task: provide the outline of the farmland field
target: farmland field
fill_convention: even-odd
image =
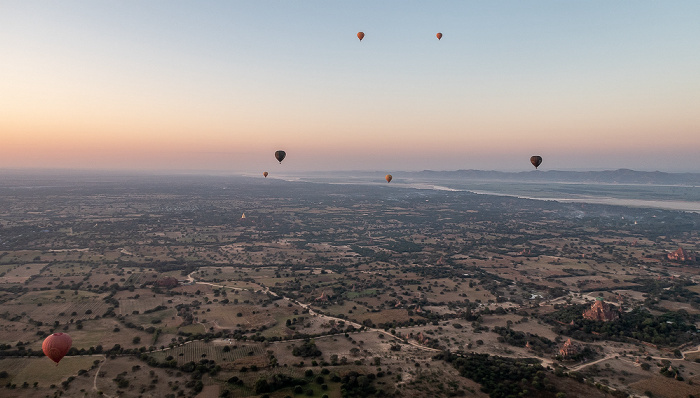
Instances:
[[[207,343],[200,341],[194,341],[183,345],[150,354],[161,362],[171,355],[180,365],[193,361],[197,362],[204,358],[218,362],[232,362],[248,357],[265,356],[265,349],[262,344],[254,344],[234,342],[213,342]],[[224,347],[229,347],[230,351],[225,352]]]
[[[31,276],[38,275],[41,271],[47,264],[45,263],[32,263],[26,264],[17,265],[6,271],[4,276],[0,278],[0,283],[23,283],[28,280]]]
[[[121,323],[109,318],[104,318],[97,320],[88,320],[82,322],[82,326],[79,330],[76,325],[70,325],[68,330],[61,330],[70,334],[73,340],[73,347],[78,349],[82,348],[86,349],[100,345],[106,350],[111,348],[116,344],[126,348],[136,348],[149,345],[153,334],[125,327]],[[140,343],[133,343],[134,337],[140,337]]]
[[[39,387],[48,387],[52,384],[59,384],[70,376],[76,375],[79,370],[88,370],[92,367],[95,360],[101,360],[103,356],[84,356],[82,357],[67,357],[62,360],[58,366],[49,359],[45,357],[35,358],[10,358],[0,359],[0,371],[6,371],[9,375],[8,381],[19,386],[26,382],[31,386],[37,381]]]

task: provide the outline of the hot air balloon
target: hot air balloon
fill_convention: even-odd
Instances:
[[[275,152],[275,158],[281,163],[284,159],[286,156],[286,152],[282,150],[279,150]]]
[[[442,33],[437,33],[436,36],[438,39],[438,40],[442,40],[441,39],[443,35]]]
[[[385,177],[385,178],[388,183],[391,182],[392,178],[392,175],[388,174]]]
[[[266,178],[268,176],[268,172],[266,170],[263,174],[264,177]]]
[[[43,342],[42,349],[45,355],[58,364],[61,359],[67,354],[71,347],[72,343],[71,337],[65,333],[54,333],[46,338]]]
[[[357,36],[360,41],[362,41],[363,37],[364,39],[365,34],[363,32],[359,32],[358,31]]]
[[[540,164],[541,166],[542,161],[542,157],[540,156],[532,156],[530,159],[531,163],[536,167],[536,170]]]

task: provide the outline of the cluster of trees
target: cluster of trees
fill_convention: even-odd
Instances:
[[[105,351],[101,345],[95,347],[91,347],[87,349],[83,348],[78,349],[74,347],[70,348],[67,355],[70,356],[102,354],[103,353],[109,356],[113,355],[126,354],[140,355],[145,350],[145,346],[139,349],[123,349],[119,344],[115,344],[111,349]],[[45,355],[42,350],[33,350],[24,346],[30,343],[18,342],[14,348],[8,344],[0,344],[0,358],[7,357],[40,357]]]
[[[670,378],[674,378],[677,380],[682,381],[685,379],[680,375],[680,371],[677,367],[673,367],[669,365],[667,366],[663,366],[660,370],[660,374]]]
[[[473,380],[482,385],[481,389],[492,398],[502,398],[531,395],[536,390],[556,391],[555,386],[547,379],[545,369],[535,359],[520,359],[492,356],[488,354],[478,354],[474,353],[457,355],[448,352],[444,352],[437,355],[435,359],[445,360],[457,369],[463,377]]]
[[[309,383],[306,379],[292,377],[284,374],[275,374],[265,378],[261,378],[256,381],[254,388],[255,394],[262,394],[276,391],[288,387],[303,386]]]
[[[429,322],[428,319],[421,318],[415,319],[412,317],[405,321],[400,321],[392,320],[391,322],[381,323],[375,326],[375,325],[372,321],[368,319],[371,327],[377,327],[381,329],[387,330],[402,327],[421,326],[425,325]],[[362,323],[366,325],[366,321]]]
[[[366,375],[353,371],[352,371],[341,378],[341,393],[343,397],[354,398],[363,398],[377,394],[380,395],[372,382],[376,379],[376,375],[372,373]]]
[[[44,356],[43,352],[40,350],[33,350],[30,348],[24,347],[25,343],[20,341],[16,345],[14,349],[11,345],[4,343],[0,344],[0,358],[4,357],[27,356]]]
[[[148,309],[144,311],[144,314],[148,314],[164,310],[168,309],[169,308],[163,305],[159,305],[153,308],[149,309]]]
[[[407,240],[401,239],[396,239],[381,246],[382,247],[395,252],[402,253],[415,253],[423,251],[423,246]]]
[[[648,278],[636,278],[631,281],[636,284],[631,289],[645,293],[648,293],[649,297],[654,297],[660,300],[666,300],[690,303],[700,308],[700,295],[685,288],[687,286],[693,285],[693,282],[689,280],[678,279],[673,281],[664,279],[661,280]]]
[[[300,346],[295,346],[292,351],[293,356],[298,356],[306,358],[307,357],[317,357],[322,355],[322,352],[318,349],[313,340],[307,340]]]
[[[580,305],[560,310],[545,317],[555,324],[555,331],[584,341],[602,340],[609,340],[624,341],[628,339],[634,339],[659,345],[672,346],[683,344],[700,340],[695,323],[700,320],[700,316],[690,314],[683,310],[665,313],[660,315],[654,315],[645,309],[641,308],[622,314],[619,319],[607,322],[595,321],[584,319],[581,315],[586,306]],[[573,320],[573,325],[569,324]]]
[[[531,348],[536,351],[549,353],[556,346],[555,342],[539,335],[516,331],[509,328],[497,326],[493,328],[493,331],[501,336],[497,340],[518,347],[525,347],[528,342]]]

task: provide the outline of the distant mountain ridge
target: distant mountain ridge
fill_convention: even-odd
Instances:
[[[439,171],[426,170],[417,172],[394,173],[403,177],[412,177],[436,179],[445,178],[453,179],[457,178],[471,180],[493,181],[544,182],[585,183],[634,184],[679,185],[700,185],[700,173],[671,173],[656,171],[652,172],[638,171],[627,169],[619,169],[615,170],[595,171],[579,171],[535,170],[524,172],[509,172],[473,170]]]

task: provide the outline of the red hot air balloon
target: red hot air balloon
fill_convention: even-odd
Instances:
[[[71,337],[65,333],[54,333],[45,339],[42,345],[42,349],[45,355],[58,364],[61,359],[67,354],[71,347],[72,343]]]
[[[536,170],[542,162],[542,157],[540,156],[532,156],[530,159],[531,163],[536,167]]]
[[[362,41],[363,37],[364,39],[365,34],[363,32],[359,32],[358,31],[357,36],[360,41]]]
[[[441,39],[443,35],[442,33],[437,33],[436,36],[438,39],[438,40],[442,40]]]
[[[268,172],[266,170],[263,174],[265,178],[268,176]]]
[[[389,183],[390,183],[393,177],[391,176],[393,175],[387,174],[385,177],[386,181]]]

